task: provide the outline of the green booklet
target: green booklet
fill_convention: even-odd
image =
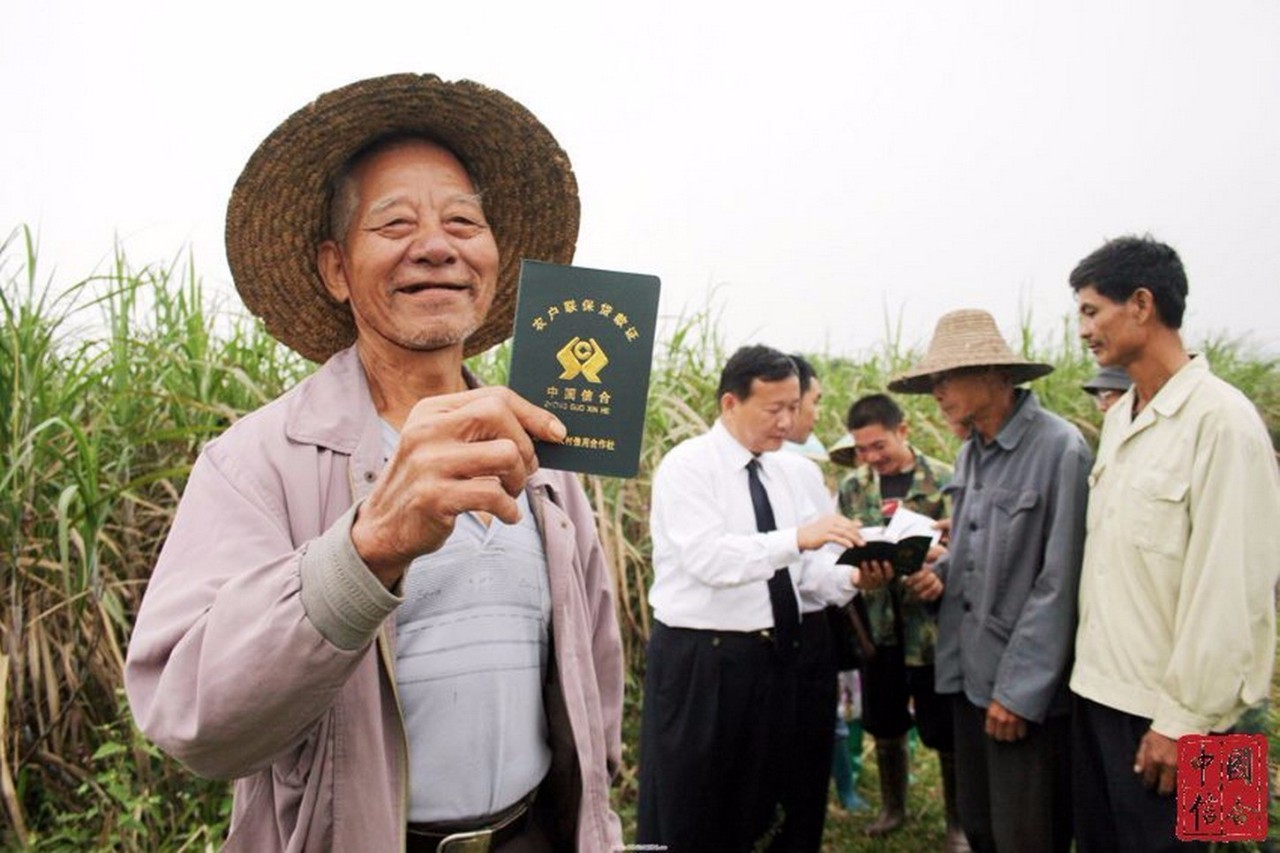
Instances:
[[[633,476],[638,470],[655,333],[660,285],[658,277],[522,260],[508,384],[516,393],[558,415],[569,431],[564,444],[534,443],[540,464],[549,468],[623,477]]]

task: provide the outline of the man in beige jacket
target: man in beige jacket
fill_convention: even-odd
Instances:
[[[1123,237],[1107,243],[1080,262],[1070,276],[1079,311],[1080,334],[1102,367],[1124,367],[1133,384],[1107,412],[1092,473],[1080,594],[1080,615],[1070,687],[1075,695],[1073,745],[1077,849],[1083,853],[1116,850],[1149,851],[1208,849],[1208,844],[1183,844],[1175,836],[1178,739],[1185,735],[1228,731],[1249,708],[1267,699],[1275,654],[1275,597],[1280,571],[1280,479],[1269,435],[1251,400],[1211,372],[1206,356],[1187,353],[1180,334],[1189,282],[1175,250],[1149,238]]]

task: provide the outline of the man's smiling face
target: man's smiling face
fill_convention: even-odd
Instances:
[[[351,305],[361,346],[425,352],[460,345],[480,327],[492,303],[499,269],[499,251],[472,181],[458,159],[440,145],[412,140],[394,144],[370,156],[352,172],[357,203],[345,235],[338,241],[326,241],[319,249],[319,267],[332,296]]]

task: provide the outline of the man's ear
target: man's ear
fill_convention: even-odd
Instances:
[[[325,240],[317,249],[317,266],[326,288],[330,295],[339,303],[347,303],[350,298],[350,291],[347,279],[343,256],[339,246],[334,240]]]
[[[726,392],[720,396],[720,410],[721,414],[731,413],[740,401],[732,392]]]
[[[1144,324],[1155,317],[1156,312],[1153,295],[1149,289],[1144,287],[1138,287],[1130,296],[1128,301],[1133,311],[1133,316],[1140,324]]]

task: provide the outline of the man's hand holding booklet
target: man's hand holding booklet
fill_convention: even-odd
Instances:
[[[922,568],[932,546],[937,543],[942,532],[935,528],[933,519],[900,506],[886,527],[863,527],[860,532],[866,544],[846,549],[836,562],[843,564],[857,566],[867,562],[884,562],[893,565],[894,575],[910,575]]]

